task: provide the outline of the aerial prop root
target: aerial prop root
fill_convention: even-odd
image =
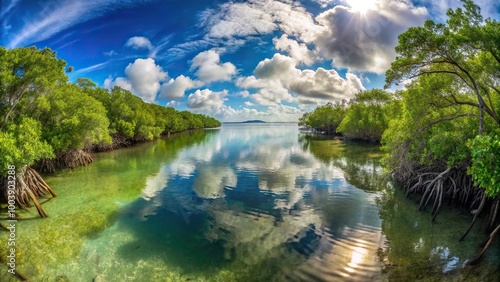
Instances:
[[[14,194],[17,207],[25,210],[32,205],[32,201],[41,217],[47,217],[47,216],[37,198],[44,197],[48,194],[52,195],[53,197],[57,197],[56,193],[49,186],[33,168],[25,166],[15,175],[15,183]],[[3,197],[8,201],[9,191],[7,181],[3,178],[1,188]]]

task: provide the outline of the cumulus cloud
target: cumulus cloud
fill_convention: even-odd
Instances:
[[[199,79],[205,82],[222,81],[226,81],[230,80],[232,75],[236,74],[236,67],[232,63],[228,62],[224,63],[220,63],[220,54],[213,50],[209,50],[200,53],[193,58],[191,66],[191,70],[197,70],[195,74]]]
[[[130,91],[147,102],[154,102],[160,89],[160,83],[168,77],[167,73],[163,71],[161,67],[155,63],[155,62],[151,57],[146,59],[136,59],[134,63],[130,63],[125,69],[126,78],[118,77],[113,80],[111,77],[105,80],[104,87],[111,88],[115,86],[119,86]]]
[[[317,3],[323,8],[324,8],[333,3],[335,1],[331,0],[312,0]]]
[[[125,78],[121,77],[116,77],[118,78],[114,79],[110,76],[106,79],[105,78],[104,85],[103,83],[104,88],[111,89],[116,86],[123,88],[123,89],[131,91],[132,90],[132,86],[129,81]]]
[[[202,110],[213,109],[217,109],[223,106],[226,99],[227,94],[228,94],[227,90],[219,92],[215,92],[208,89],[201,90],[197,90],[193,93],[188,96],[187,104],[189,108],[194,109]]]
[[[395,1],[381,0],[376,3],[376,9],[367,10],[363,13],[356,12],[349,8],[339,5],[318,15],[315,20],[324,27],[322,32],[317,33],[314,43],[322,55],[332,59],[335,67],[358,71],[367,71],[381,74],[390,67],[390,63],[396,56],[394,48],[397,44],[397,36],[409,27],[423,24],[428,15],[427,10],[422,7],[416,7],[407,0]]]
[[[173,100],[169,101],[166,105],[166,107],[173,107],[181,105],[181,103],[177,101]]]
[[[408,0],[393,1],[389,0],[379,0],[374,3],[374,8],[361,13],[346,6],[338,5],[320,14],[314,18],[305,8],[296,2],[285,0],[281,1],[269,0],[250,0],[243,3],[230,2],[220,5],[219,9],[208,10],[202,13],[201,25],[207,29],[205,40],[223,39],[227,41],[242,37],[249,38],[263,34],[270,34],[279,30],[284,33],[281,37],[274,39],[276,49],[287,53],[298,62],[310,65],[319,57],[333,60],[333,67],[338,68],[346,68],[352,71],[371,72],[381,74],[385,72],[396,55],[394,49],[397,43],[397,36],[409,27],[423,24],[428,15],[427,9],[423,7],[416,7]],[[334,2],[327,0],[315,0],[324,7]],[[453,0],[440,0],[439,3]]]
[[[258,89],[257,93],[248,95],[254,102],[262,105],[271,106],[282,103],[282,101],[293,102],[298,102],[299,104],[322,103],[326,102],[352,98],[357,93],[365,89],[359,77],[351,73],[346,73],[346,77],[342,78],[336,70],[328,70],[321,68],[314,70],[307,69],[301,70],[296,67],[296,62],[293,58],[279,54],[275,54],[272,59],[265,59],[258,64],[254,71],[254,76],[241,77],[236,80],[236,86],[247,89]]]
[[[167,83],[164,83],[161,87],[161,97],[171,99],[180,99],[184,97],[186,91],[193,88],[202,86],[202,82],[196,80],[192,80],[192,79],[183,75],[181,75],[174,79],[170,79]]]
[[[258,64],[254,71],[255,77],[262,79],[288,79],[293,73],[297,73],[299,70],[296,69],[296,62],[293,58],[276,53],[271,60],[267,58],[260,62]]]
[[[224,121],[242,121],[250,119],[262,119],[272,121],[297,121],[299,117],[304,113],[301,110],[295,107],[281,104],[271,104],[264,111],[253,108],[254,104],[249,101],[244,102],[244,107],[237,109],[225,104],[229,95],[227,90],[216,92],[209,89],[204,89],[202,90],[197,90],[188,96],[187,103],[188,108],[194,112],[216,117],[218,119]],[[178,105],[178,102],[172,101],[169,105]]]
[[[289,56],[296,60],[298,63],[302,63],[306,65],[310,65],[316,61],[317,57],[315,53],[308,48],[306,44],[297,42],[296,40],[290,39],[287,34],[283,34],[280,38],[274,38],[273,41],[276,49],[287,52]]]
[[[292,92],[297,94],[301,103],[317,103],[322,101],[329,101],[345,99],[350,99],[357,93],[365,89],[362,84],[361,80],[354,74],[350,73],[346,73],[346,79],[342,78],[334,69],[328,70],[319,67],[316,71],[310,70],[305,70],[289,84],[289,88]]]
[[[224,121],[242,121],[256,119],[269,121],[274,122],[284,122],[297,121],[299,117],[301,117],[304,112],[295,107],[281,104],[277,104],[272,106],[268,106],[266,110],[260,111],[254,108],[250,107],[254,105],[251,103],[245,103],[246,107],[239,109],[233,109],[232,107],[224,105],[215,112],[211,113],[217,118]]]
[[[131,47],[135,49],[145,49],[152,50],[153,48],[153,46],[149,39],[145,37],[138,36],[134,36],[134,37],[129,38],[126,43],[125,46]]]
[[[218,38],[230,38],[236,36],[246,36],[258,34],[270,33],[276,29],[276,26],[273,22],[272,17],[258,6],[253,6],[252,3],[227,3],[220,5],[219,10],[211,9],[204,12],[201,17],[201,26],[205,26],[208,27],[208,36]]]
[[[278,103],[282,103],[282,101],[293,102],[294,98],[283,84],[282,80],[274,78],[266,78],[260,79],[253,76],[247,77],[241,77],[236,80],[236,86],[247,89],[258,89],[258,92],[253,94],[249,94],[249,97],[255,102],[260,105],[270,106],[274,105]]]
[[[312,35],[316,33],[319,28],[315,23],[310,13],[302,7],[291,1],[259,0],[250,0],[243,3],[237,3],[231,2],[220,5],[217,9],[209,9],[202,13],[199,26],[207,28],[207,38],[218,38],[229,39],[237,37],[244,37],[263,34],[269,34],[279,29],[290,35],[297,36],[301,41],[309,42],[313,39]]]

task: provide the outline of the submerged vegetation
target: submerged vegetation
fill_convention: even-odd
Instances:
[[[48,48],[40,49],[33,47],[8,50],[0,46],[0,156],[0,167],[6,168],[13,165],[16,169],[16,202],[20,208],[29,207],[32,200],[42,218],[46,216],[37,199],[46,194],[56,195],[37,172],[53,172],[59,168],[83,166],[93,162],[89,152],[110,150],[140,142],[149,141],[166,134],[194,129],[220,126],[220,122],[210,117],[185,111],[179,112],[174,109],[144,102],[129,91],[116,87],[110,91],[99,87],[89,79],[79,78],[76,83],[69,82],[65,71],[66,61],[56,58],[56,53]],[[7,200],[7,168],[0,172],[1,195]]]
[[[495,20],[482,18],[479,7],[469,0],[464,0],[464,8],[448,11],[447,23],[438,23],[428,20],[424,26],[411,28],[399,36],[399,45],[395,48],[398,56],[386,74],[386,87],[403,82],[406,86],[393,94],[375,89],[359,93],[351,101],[318,107],[314,112],[305,114],[299,124],[329,134],[340,134],[348,138],[382,143],[386,153],[385,161],[395,178],[405,189],[407,195],[414,193],[421,194],[419,209],[424,210],[428,205],[432,204],[432,221],[436,220],[438,212],[444,202],[456,205],[474,214],[472,223],[459,240],[464,240],[479,215],[484,211],[490,211],[486,228],[489,235],[480,254],[468,263],[473,264],[477,262],[499,232],[500,166],[500,57],[500,23]]]

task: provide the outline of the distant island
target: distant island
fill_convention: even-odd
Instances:
[[[246,120],[248,121],[234,122],[221,122],[224,124],[234,124],[249,123],[266,123],[265,121],[259,120]]]
[[[259,120],[250,120],[242,122],[243,123],[267,123],[265,121]]]

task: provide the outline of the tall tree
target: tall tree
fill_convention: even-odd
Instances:
[[[499,87],[500,57],[500,40],[499,23],[490,19],[484,21],[480,13],[480,8],[470,0],[464,0],[464,9],[449,10],[447,14],[449,18],[446,24],[436,23],[429,19],[423,27],[412,27],[399,36],[399,45],[395,48],[398,56],[386,73],[386,86],[408,79],[412,79],[418,76],[433,74],[449,75],[455,77],[465,91],[460,91],[474,97],[474,101],[465,100],[450,92],[448,99],[456,104],[473,106],[478,109],[479,129],[480,135],[484,130],[484,117],[485,113],[491,117],[500,126],[500,119],[491,95],[500,95]]]
[[[65,61],[56,58],[56,53],[48,48],[39,50],[35,47],[23,48],[19,48],[7,50],[0,46],[0,118],[0,128],[3,128],[9,121],[13,121],[23,113],[23,109],[18,106],[22,101],[27,103],[38,96],[48,93],[52,87],[59,83],[67,81],[67,77],[64,70],[66,64]]]

